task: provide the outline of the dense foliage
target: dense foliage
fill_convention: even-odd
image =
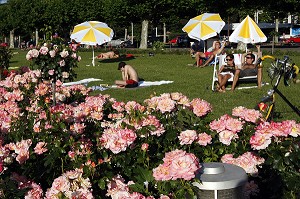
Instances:
[[[287,13],[297,15],[299,11],[299,3],[295,0],[289,0],[274,2],[270,0],[261,5],[259,1],[223,1],[223,4],[216,0],[208,1],[197,0],[188,2],[183,0],[171,1],[163,0],[157,1],[143,0],[143,1],[129,0],[125,1],[117,0],[72,0],[67,2],[62,0],[56,0],[48,1],[40,0],[36,1],[26,0],[8,0],[7,4],[0,5],[0,32],[8,37],[9,31],[14,31],[14,35],[21,35],[24,39],[29,40],[36,29],[40,32],[40,37],[43,37],[47,28],[51,27],[52,34],[57,33],[65,38],[69,38],[70,31],[75,25],[85,21],[94,20],[103,21],[113,28],[117,37],[123,36],[124,28],[130,30],[131,22],[139,26],[135,32],[140,32],[140,24],[143,20],[147,20],[151,22],[150,28],[158,27],[161,28],[165,22],[168,30],[172,32],[181,32],[181,29],[187,20],[204,12],[220,13],[224,21],[229,22],[237,22],[242,19],[247,15],[253,16],[257,10],[263,10],[259,17],[260,21],[269,22],[274,22],[274,17],[281,19],[285,18]]]
[[[0,46],[0,81],[3,77],[4,79],[8,73],[9,63],[12,56],[12,52],[5,43],[1,43]]]

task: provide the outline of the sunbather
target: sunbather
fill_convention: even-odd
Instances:
[[[197,67],[204,67],[208,65],[214,59],[216,55],[221,53],[224,50],[226,43],[225,41],[222,41],[222,43],[219,41],[215,41],[213,42],[212,51],[208,52],[199,52],[196,56],[198,55],[199,57],[199,61],[200,59],[204,59],[206,60],[204,64],[200,65],[200,61],[198,62],[197,63]],[[197,56],[196,59],[197,61]]]
[[[218,84],[217,91],[220,92],[225,92],[225,86],[227,82],[230,78],[234,76],[235,70],[234,55],[232,54],[228,54],[226,57],[226,65],[222,65],[218,72]]]
[[[203,40],[197,41],[199,40],[196,40],[191,47],[191,51],[190,49],[191,55],[193,58],[194,56],[196,60],[196,64],[194,64],[199,66],[200,64],[201,66],[200,62],[200,58],[199,54],[204,51],[204,42]]]
[[[108,59],[119,58],[119,56],[120,56],[118,51],[116,50],[112,51],[111,51],[104,53],[100,53],[97,57],[96,55],[95,59]]]
[[[122,80],[116,80],[115,83],[118,87],[133,88],[138,86],[139,84],[138,85],[139,80],[138,75],[136,71],[132,66],[128,65],[124,62],[120,62],[118,66],[118,70],[120,70],[122,74]]]
[[[260,64],[261,60],[261,54],[260,47],[261,46],[257,45],[257,59],[258,59],[254,65],[255,57],[255,56],[252,51],[249,54],[249,52],[244,55],[243,56],[242,61],[245,60],[242,64],[241,68],[236,68],[232,85],[231,90],[233,91],[239,78],[240,77],[253,76],[257,75],[257,82],[258,88],[261,88],[262,74],[262,69],[259,64]]]

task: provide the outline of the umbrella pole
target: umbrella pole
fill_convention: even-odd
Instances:
[[[95,60],[94,52],[94,48],[92,44],[92,48],[93,56],[92,65],[95,66],[95,61],[94,58]]]

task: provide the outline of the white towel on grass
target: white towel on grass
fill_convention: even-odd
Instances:
[[[98,81],[104,81],[102,79],[90,78],[86,78],[88,79],[83,79],[79,81],[73,82],[63,83],[63,86],[69,86],[74,85],[83,84],[87,85],[89,82]]]
[[[169,84],[174,82],[172,81],[167,81],[164,80],[160,81],[140,81],[139,83],[139,87],[153,86],[165,84]],[[101,86],[92,86],[91,88],[94,90],[98,90],[102,91],[106,90],[110,88],[118,88],[117,85],[107,86],[99,85]],[[134,87],[137,88],[138,88],[138,87]]]

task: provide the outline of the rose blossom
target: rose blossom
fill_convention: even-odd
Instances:
[[[163,159],[164,163],[159,165],[158,167],[153,169],[153,176],[156,180],[163,181],[172,179],[173,180],[180,178],[187,180],[190,180],[195,177],[196,170],[197,171],[200,167],[199,162],[197,158],[194,154],[190,153],[186,153],[185,151],[181,150],[174,150],[176,151],[172,151],[165,154],[165,158]]]
[[[35,49],[33,49],[29,51],[28,52],[26,55],[26,59],[28,60],[32,60],[30,59],[34,58],[38,57],[39,53],[39,51]]]
[[[49,76],[50,75],[54,75],[54,70],[52,69],[48,71]]]
[[[172,112],[175,108],[175,101],[169,98],[164,98],[166,99],[161,99],[158,103],[157,105],[157,109],[161,111],[161,113],[170,112]]]
[[[66,58],[69,54],[68,51],[64,49],[61,53],[60,51],[60,55],[62,58]]]
[[[45,148],[47,145],[47,143],[43,142],[38,142],[35,148],[34,149],[35,153],[40,154],[38,155],[42,154],[48,150],[49,149]]]
[[[66,65],[65,60],[62,60],[57,63],[62,67]]]
[[[42,55],[46,55],[49,51],[48,47],[44,46],[42,46],[39,51]]]
[[[62,77],[65,79],[69,78],[69,73],[67,72],[62,72]]]
[[[255,133],[255,135],[251,136],[250,140],[251,148],[252,148],[256,150],[266,149],[271,142],[271,138],[270,137],[259,133]]]
[[[182,131],[178,137],[180,141],[180,145],[185,145],[192,144],[193,141],[197,139],[197,134],[195,130],[185,130],[187,131]]]
[[[199,117],[201,117],[208,114],[212,110],[211,106],[207,101],[197,98],[196,98],[192,100],[190,104],[193,112],[195,112],[193,113]]]
[[[198,142],[198,144],[203,146],[207,146],[207,144],[211,144],[212,137],[206,133],[205,132],[198,135],[197,144]]]
[[[54,50],[53,50],[49,51],[49,53],[51,58],[55,57],[56,53],[56,51]]]
[[[149,146],[149,144],[147,143],[143,143],[141,147],[141,148],[143,151],[147,151]]]
[[[238,138],[238,135],[237,134],[233,132],[228,130],[223,130],[225,131],[221,131],[219,134],[219,138],[220,142],[228,146],[229,145],[231,144],[231,140]]]

